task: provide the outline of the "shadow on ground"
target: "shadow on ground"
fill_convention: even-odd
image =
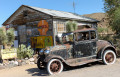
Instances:
[[[40,70],[37,68],[33,68],[25,70],[28,71],[29,74],[32,74],[32,76],[48,76],[48,74],[46,70],[44,69],[45,70]]]
[[[69,71],[78,69],[82,69],[92,67],[101,65],[105,65],[101,62],[93,62],[91,63],[85,64],[80,66],[72,67],[68,67],[65,69],[63,70],[65,71]]]
[[[101,62],[95,62],[91,63],[79,66],[73,67],[68,67],[64,69],[64,73],[65,72],[73,70],[86,68],[99,65],[103,65],[103,63]],[[37,68],[33,68],[25,70],[29,72],[28,73],[32,75],[33,76],[49,76],[49,75],[46,70],[47,69],[41,70],[40,70]],[[66,66],[65,65],[65,67],[66,67]]]

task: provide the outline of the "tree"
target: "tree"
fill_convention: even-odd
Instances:
[[[73,21],[67,21],[66,24],[66,30],[67,32],[71,32],[77,30],[77,22]]]
[[[6,43],[6,35],[5,31],[1,28],[0,29],[0,45],[2,45]]]
[[[4,44],[8,45],[12,45],[14,41],[15,38],[14,33],[14,29],[12,28],[10,28],[6,31],[3,30],[3,28],[0,28],[0,44],[2,45],[6,45]]]
[[[14,33],[14,29],[13,28],[9,28],[6,33],[7,40],[7,44],[12,45],[14,41],[15,38]]]
[[[120,33],[120,21],[119,23],[120,19],[120,0],[104,0],[104,8],[108,15],[109,19],[109,25],[113,28],[111,29],[117,32],[115,33]]]

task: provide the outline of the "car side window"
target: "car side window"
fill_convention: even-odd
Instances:
[[[91,39],[96,39],[96,32],[95,31],[91,31]]]
[[[75,41],[80,41],[89,40],[89,32],[78,32],[80,33],[75,33]]]

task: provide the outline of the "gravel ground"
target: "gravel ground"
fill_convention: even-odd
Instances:
[[[71,68],[68,69],[63,71],[62,73],[54,75],[48,76],[47,72],[44,70],[39,70],[35,64],[33,65],[28,65],[20,66],[8,69],[4,69],[0,70],[0,77],[120,77],[120,58],[118,59],[117,59],[116,63],[112,65],[103,65],[102,63],[98,62],[96,62],[89,64],[77,67]]]

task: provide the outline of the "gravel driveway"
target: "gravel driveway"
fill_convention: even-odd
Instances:
[[[47,72],[44,70],[39,70],[36,65],[28,65],[16,67],[13,68],[0,70],[0,77],[120,77],[120,58],[118,59],[117,59],[116,63],[112,65],[103,65],[102,63],[98,62],[96,62],[89,64],[77,67],[71,68],[68,69],[63,71],[62,73],[54,75],[48,76]]]

